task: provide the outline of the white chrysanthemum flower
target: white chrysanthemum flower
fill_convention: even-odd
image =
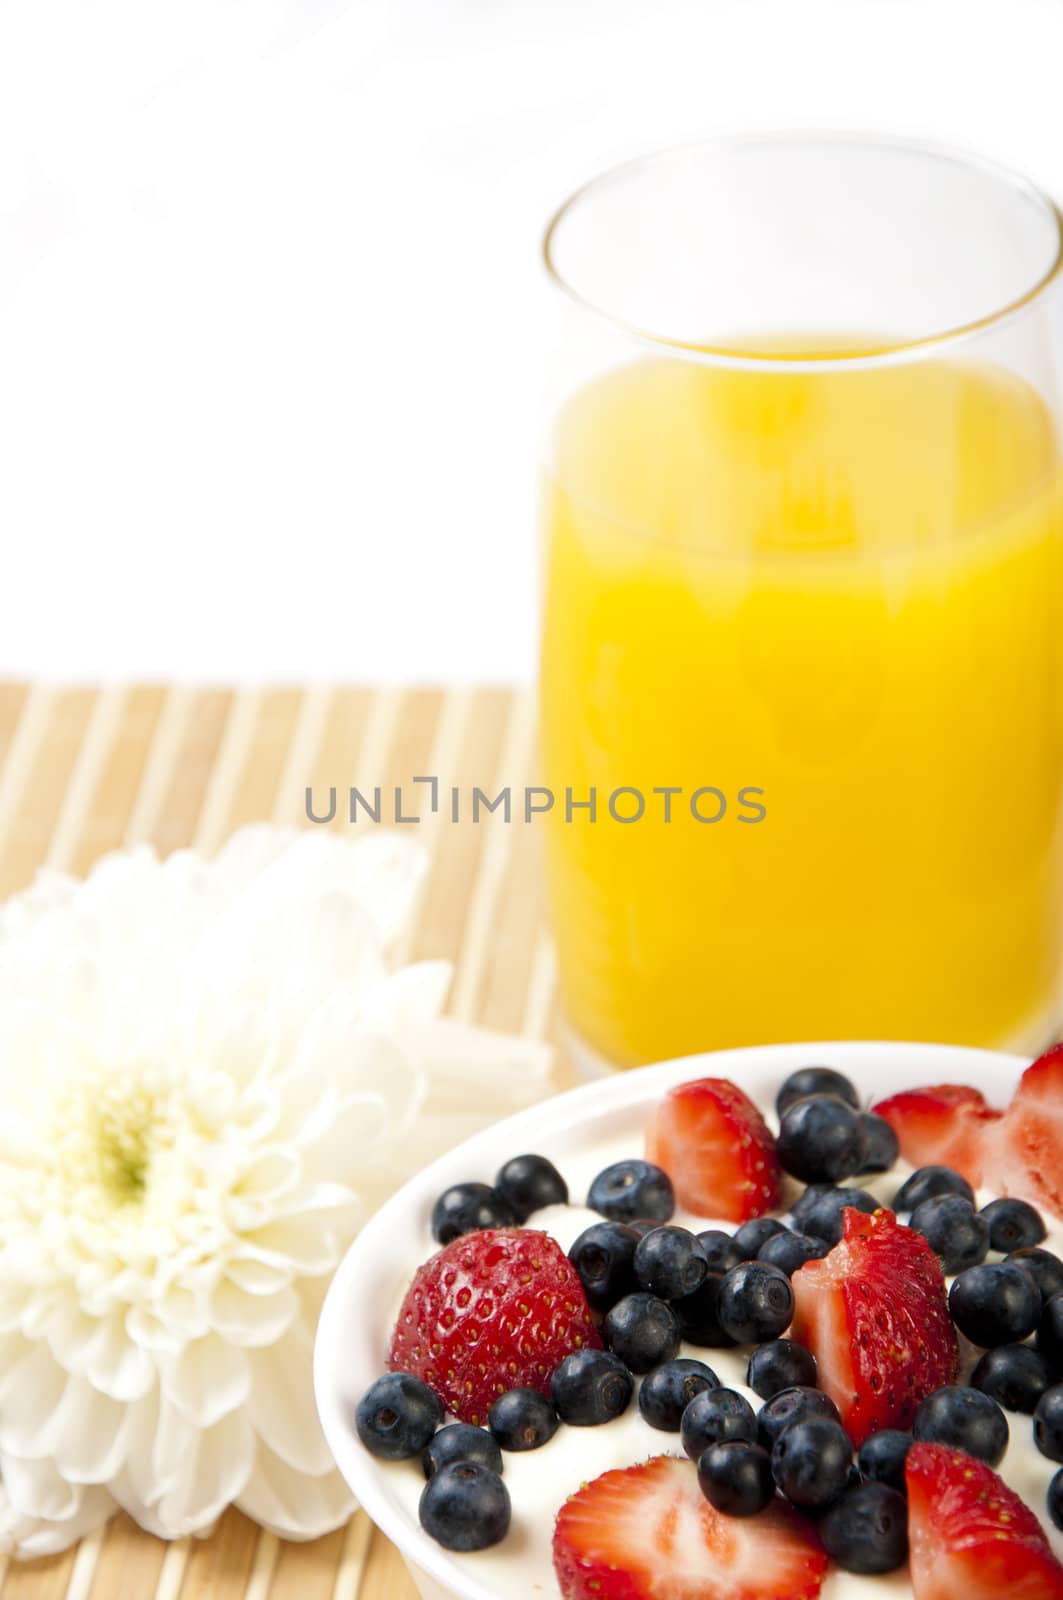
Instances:
[[[242,830],[213,861],[183,851],[160,863],[148,848],[106,857],[83,883],[50,873],[0,911],[0,1546],[29,1557],[63,1549],[122,1506],[141,1526],[167,1538],[205,1533],[230,1503],[284,1538],[312,1538],[341,1524],[353,1508],[315,1417],[310,1364],[317,1317],[331,1274],[364,1214],[400,1180],[450,1140],[546,1090],[544,1049],[438,1019],[450,972],[442,962],[391,970],[385,952],[409,919],[425,860],[408,839],[376,833],[357,840],[255,827]],[[476,1121],[462,1109],[475,1083]]]

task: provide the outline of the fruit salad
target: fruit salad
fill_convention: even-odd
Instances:
[[[736,1084],[709,1076],[673,1087],[651,1111],[641,1150],[604,1132],[558,1166],[548,1151],[515,1154],[495,1175],[475,1173],[438,1196],[429,1222],[433,1243],[392,1312],[387,1368],[360,1399],[354,1421],[363,1446],[395,1474],[401,1500],[426,1532],[500,1597],[562,1596],[566,1600],[976,1600],[1063,1600],[1063,1046],[1026,1069],[1006,1110],[992,1109],[975,1088],[930,1085],[865,1106],[842,1072],[813,1064],[780,1081],[773,1106],[756,1106]]]

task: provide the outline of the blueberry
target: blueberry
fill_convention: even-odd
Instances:
[[[780,1268],[758,1261],[745,1261],[724,1276],[719,1289],[718,1315],[721,1327],[736,1342],[741,1344],[758,1343],[777,1337],[788,1327],[793,1318],[794,1295],[790,1280]]]
[[[1063,1467],[1052,1476],[1048,1487],[1046,1499],[1047,1509],[1051,1520],[1057,1529],[1063,1530]]]
[[[444,1467],[458,1461],[475,1462],[499,1474],[503,1471],[501,1452],[497,1443],[490,1433],[480,1427],[458,1422],[440,1428],[430,1441],[424,1453],[422,1465],[425,1477],[430,1478]]]
[[[1057,1384],[1042,1395],[1034,1413],[1033,1434],[1035,1444],[1041,1453],[1052,1461],[1063,1462],[1063,1384]]]
[[[921,1202],[911,1215],[910,1226],[924,1236],[941,1261],[944,1273],[948,1276],[960,1273],[984,1260],[988,1247],[988,1224],[973,1208],[969,1201],[957,1194],[941,1194]]]
[[[887,1172],[893,1167],[899,1157],[899,1141],[891,1125],[883,1118],[871,1112],[860,1112],[860,1120],[866,1143],[866,1151],[861,1172],[866,1173]]]
[[[908,1553],[907,1504],[903,1495],[883,1482],[871,1481],[846,1491],[819,1521],[818,1531],[825,1550],[841,1569],[859,1574],[874,1575],[893,1571],[905,1563]]]
[[[1046,1228],[1040,1213],[1031,1205],[1021,1199],[1003,1198],[990,1201],[980,1213],[990,1225],[990,1249],[1004,1253],[1037,1246],[1046,1238]]]
[[[879,1202],[865,1190],[857,1188],[830,1186],[816,1186],[814,1197],[807,1205],[798,1204],[794,1209],[794,1220],[804,1233],[823,1239],[832,1246],[841,1241],[843,1230],[843,1213],[846,1208],[853,1208],[869,1216],[879,1209]]]
[[[692,1460],[697,1461],[706,1450],[721,1442],[737,1439],[752,1443],[757,1441],[757,1423],[755,1413],[747,1400],[736,1391],[720,1387],[700,1393],[692,1400],[683,1412],[680,1431],[684,1450]]]
[[[492,1435],[502,1449],[511,1452],[522,1452],[539,1448],[553,1437],[559,1425],[559,1418],[549,1399],[538,1390],[526,1387],[517,1387],[506,1392],[493,1402],[488,1413],[488,1426]]]
[[[567,1184],[554,1165],[545,1157],[535,1154],[526,1154],[509,1159],[498,1172],[494,1186],[496,1191],[509,1204],[518,1222],[523,1223],[533,1212],[551,1205],[568,1203],[569,1195]]]
[[[945,1194],[958,1195],[974,1205],[975,1195],[971,1185],[961,1174],[946,1166],[930,1165],[916,1170],[902,1183],[893,1200],[892,1209],[896,1212],[912,1212],[925,1201]]]
[[[640,1414],[650,1426],[663,1431],[678,1432],[684,1410],[698,1394],[719,1388],[719,1380],[711,1368],[699,1361],[687,1358],[677,1358],[664,1363],[648,1373],[639,1387],[637,1399]]]
[[[995,1467],[1002,1459],[1009,1441],[1009,1426],[1002,1408],[991,1397],[972,1387],[946,1386],[935,1391],[922,1401],[916,1413],[913,1429],[914,1438],[918,1441],[943,1444],[965,1452]]]
[[[1000,1262],[972,1267],[956,1276],[949,1293],[949,1307],[953,1320],[962,1333],[975,1345],[986,1348],[1022,1341],[1036,1329],[1041,1316],[1041,1296],[1029,1274],[1017,1265]]]
[[[718,1229],[709,1229],[698,1233],[697,1237],[702,1246],[710,1272],[724,1273],[741,1260],[745,1258],[730,1234]]]
[[[773,1217],[761,1217],[750,1220],[738,1228],[734,1235],[734,1244],[741,1253],[741,1259],[752,1260],[756,1258],[762,1246],[769,1239],[787,1231],[783,1223]]]
[[[638,1291],[625,1297],[609,1310],[603,1323],[602,1332],[606,1345],[631,1372],[641,1374],[677,1356],[681,1341],[680,1325],[674,1312],[667,1302],[651,1294]]]
[[[707,1276],[708,1265],[703,1248],[694,1234],[678,1226],[666,1225],[654,1229],[638,1241],[634,1256],[634,1272],[637,1281],[642,1288],[666,1300],[679,1299],[696,1291]]]
[[[798,1422],[815,1418],[840,1422],[840,1415],[834,1402],[822,1391],[806,1385],[796,1385],[778,1392],[761,1409],[757,1417],[759,1441],[770,1450],[784,1431]]]
[[[1006,1259],[1021,1266],[1031,1274],[1038,1286],[1045,1304],[1056,1296],[1063,1293],[1063,1261],[1051,1252],[1038,1247],[1031,1247],[1011,1252]]]
[[[867,1151],[867,1143],[859,1113],[843,1101],[833,1097],[819,1096],[797,1101],[789,1107],[782,1117],[776,1148],[779,1161],[786,1172],[807,1183],[822,1182],[837,1182],[862,1170]]]
[[[589,1304],[597,1310],[607,1310],[620,1299],[635,1288],[634,1255],[640,1237],[632,1227],[621,1223],[605,1221],[591,1225],[580,1234],[568,1252],[569,1259],[577,1272]]]
[[[839,1186],[828,1183],[814,1183],[805,1187],[792,1207],[792,1220],[795,1227],[800,1230],[805,1227],[807,1218],[824,1197],[835,1194]]]
[[[1036,1341],[1037,1349],[1056,1372],[1063,1376],[1063,1295],[1056,1295],[1044,1305],[1038,1328]]]
[[[645,1221],[668,1222],[675,1211],[675,1197],[671,1180],[661,1169],[643,1160],[627,1159],[613,1164],[600,1172],[591,1185],[587,1202],[590,1208],[613,1220],[624,1222]]]
[[[882,1483],[901,1493],[906,1493],[905,1467],[908,1453],[914,1441],[911,1434],[893,1429],[886,1429],[870,1434],[858,1451],[858,1468],[865,1479]]]
[[[791,1104],[807,1097],[819,1095],[834,1095],[855,1109],[859,1109],[860,1101],[857,1091],[849,1079],[839,1072],[828,1067],[813,1066],[799,1069],[787,1077],[778,1092],[776,1100],[776,1113],[780,1119]]]
[[[617,1357],[609,1352],[584,1348],[564,1358],[554,1371],[551,1380],[551,1400],[561,1420],[573,1426],[596,1426],[613,1420],[628,1408],[634,1389],[631,1373]]]
[[[483,1549],[499,1543],[508,1531],[511,1513],[510,1497],[501,1477],[480,1463],[472,1461],[457,1461],[443,1467],[430,1478],[421,1495],[419,1506],[420,1523],[426,1532],[447,1549],[465,1552]]]
[[[356,1410],[356,1426],[361,1441],[373,1456],[391,1460],[405,1459],[417,1455],[425,1448],[444,1416],[443,1406],[434,1391],[419,1378],[406,1373],[390,1373],[376,1380],[358,1403]]]
[[[1038,1352],[1026,1344],[1004,1344],[985,1352],[975,1367],[970,1380],[971,1386],[987,1394],[1006,1410],[1033,1413],[1042,1394],[1052,1385],[1052,1374],[1048,1364]]]
[[[841,1423],[826,1417],[807,1417],[785,1428],[773,1443],[771,1457],[774,1480],[781,1492],[796,1506],[811,1511],[819,1510],[831,1504],[849,1486],[852,1463],[852,1445]]]
[[[723,1329],[719,1320],[719,1296],[724,1274],[710,1273],[696,1293],[671,1303],[678,1322],[682,1338],[689,1343],[699,1347],[724,1348],[732,1346],[735,1342]]]
[[[758,1254],[758,1260],[776,1266],[790,1276],[809,1260],[820,1259],[829,1252],[830,1247],[826,1241],[803,1233],[787,1230],[768,1239]]]
[[[451,1186],[437,1199],[431,1214],[431,1230],[434,1238],[442,1246],[463,1235],[478,1230],[515,1226],[517,1218],[509,1203],[491,1187],[483,1183],[470,1182]]]
[[[698,1482],[704,1496],[719,1512],[732,1516],[745,1517],[755,1515],[766,1507],[775,1495],[770,1455],[759,1444],[739,1439],[729,1439],[712,1446],[702,1453],[698,1461]]]
[[[792,1341],[780,1338],[762,1344],[752,1352],[747,1366],[746,1383],[761,1399],[768,1400],[783,1390],[797,1386],[815,1387],[817,1370],[815,1358],[807,1348]]]

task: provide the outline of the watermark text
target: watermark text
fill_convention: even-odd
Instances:
[[[549,813],[568,824],[606,822],[626,827],[648,821],[668,823],[687,820],[711,826],[728,820],[747,825],[761,824],[768,816],[765,789],[747,784],[731,792],[711,784],[689,789],[675,785],[651,786],[648,790],[625,784],[612,789],[505,785],[492,794],[482,786],[442,786],[437,776],[414,776],[408,787],[419,786],[419,806],[403,785],[317,789],[305,787],[305,815],[312,824],[327,825],[340,817],[350,824],[418,825],[426,816],[439,815],[456,824],[468,819],[477,824],[487,817],[530,824]]]

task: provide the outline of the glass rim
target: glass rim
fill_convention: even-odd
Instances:
[[[725,134],[664,147],[618,162],[600,171],[569,194],[549,218],[541,242],[542,261],[551,284],[575,306],[646,348],[704,365],[740,369],[853,369],[891,365],[921,359],[982,334],[1022,313],[1063,277],[1063,212],[1049,194],[1018,171],[981,154],[945,143],[896,135],[841,130],[789,129],[785,130]],[[654,332],[629,322],[575,287],[560,269],[556,257],[557,236],[563,224],[585,200],[625,178],[657,164],[697,154],[729,154],[759,148],[831,145],[921,156],[956,165],[1033,204],[1053,224],[1056,250],[1047,268],[1023,292],[980,317],[909,340],[901,340],[870,351],[842,351],[793,356],[723,346],[703,345]]]

